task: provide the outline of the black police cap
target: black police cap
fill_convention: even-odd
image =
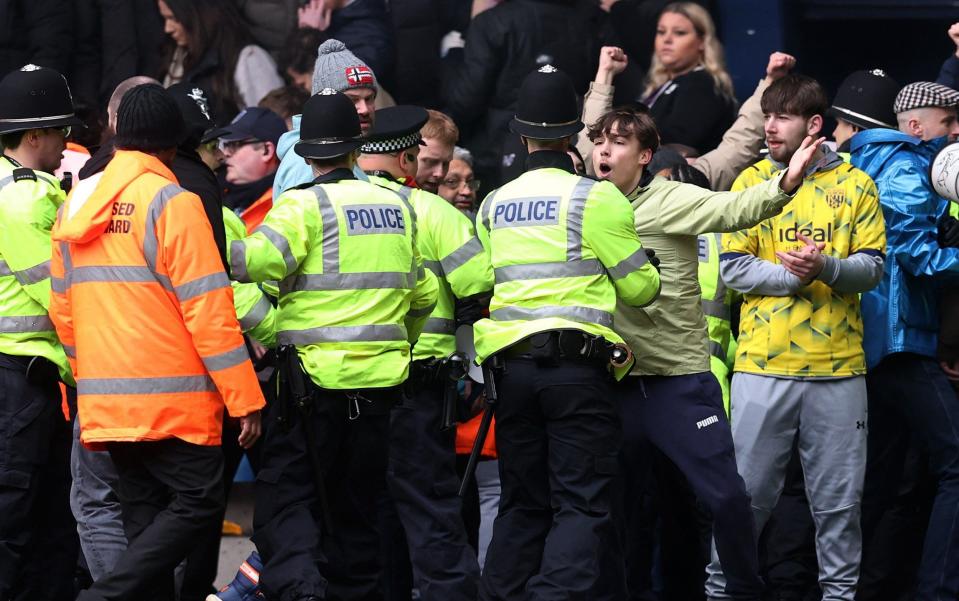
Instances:
[[[897,122],[894,104],[901,86],[879,68],[867,71],[858,71],[847,76],[838,89],[831,107],[827,112],[834,117],[848,122],[863,129],[884,128],[897,129]]]
[[[308,100],[304,106],[300,126],[300,140],[294,147],[295,153],[305,158],[327,159],[345,155],[360,147],[365,141],[361,138],[360,120],[352,101],[345,95],[331,88],[325,88]]]
[[[39,128],[48,128],[83,125],[82,121],[75,116],[71,93],[65,77],[55,70],[34,65],[27,65],[8,74],[0,81],[0,134]]]
[[[405,105],[401,105],[377,110],[375,114],[374,125],[367,135],[366,141],[360,150],[367,154],[381,154],[392,153],[407,149],[423,143],[420,131],[429,118],[427,110],[419,106]]]
[[[520,88],[516,114],[510,123],[510,130],[522,136],[535,139],[550,140],[568,137],[582,130],[584,125],[580,120],[580,116],[575,89],[569,76],[549,64],[526,76]]]

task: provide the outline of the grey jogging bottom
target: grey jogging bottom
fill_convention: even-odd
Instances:
[[[866,458],[866,388],[864,376],[836,379],[786,379],[738,372],[733,375],[731,393],[731,424],[738,468],[751,498],[757,539],[776,504],[783,489],[786,468],[796,438],[806,483],[806,491],[816,528],[816,545],[823,601],[853,601],[859,577],[862,542],[860,516]],[[725,599],[725,579],[714,548],[712,561],[707,570],[706,594],[711,599]]]

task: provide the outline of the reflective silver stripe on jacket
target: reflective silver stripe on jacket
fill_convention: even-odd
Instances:
[[[608,273],[612,279],[617,280],[625,278],[639,270],[648,263],[648,257],[644,248],[639,248],[628,257],[619,262],[618,264],[608,269]]]
[[[202,295],[214,290],[231,287],[229,280],[224,272],[217,272],[196,279],[176,287],[174,291],[178,299],[181,303]]]
[[[428,334],[432,334],[455,335],[455,322],[453,319],[437,318],[429,318],[424,327],[421,333]]]
[[[70,270],[69,279],[69,285],[90,282],[116,282],[139,283],[153,283],[157,281],[154,272],[148,266],[134,266],[106,265],[104,266],[82,266]]]
[[[377,289],[413,289],[416,284],[413,273],[407,272],[360,272],[358,273],[336,273],[299,275],[293,278],[288,278],[281,283],[280,288],[285,293],[305,291],[342,290]]]
[[[241,282],[250,282],[249,276],[246,263],[246,247],[244,242],[240,240],[235,240],[231,242],[229,250],[230,255],[229,260],[231,273],[231,277],[236,281]]]
[[[250,330],[258,326],[268,315],[272,305],[265,295],[261,294],[260,298],[249,311],[238,320],[242,329],[246,331]]]
[[[0,276],[14,276],[22,286],[34,284],[42,281],[50,276],[50,261],[48,260],[32,267],[23,270],[13,271],[5,261],[0,260]]]
[[[731,315],[730,307],[723,302],[718,300],[704,300],[701,301],[703,313],[707,316],[718,318],[726,321],[730,321]]]
[[[79,395],[89,394],[106,395],[135,394],[162,394],[192,392],[215,392],[216,388],[211,378],[207,375],[193,375],[187,376],[128,378],[101,378],[97,379],[79,378],[77,390]]]
[[[582,323],[589,323],[611,328],[613,324],[613,315],[605,311],[587,307],[577,306],[544,306],[535,308],[513,307],[505,307],[491,312],[491,319],[499,321],[523,320],[528,321],[549,318],[561,318]]]
[[[415,309],[410,309],[407,314],[410,317],[414,318],[426,316],[432,313],[436,306],[436,302],[432,302],[429,306],[421,308]]]
[[[41,332],[54,331],[54,325],[47,315],[40,316],[0,316],[0,333],[18,333]]]
[[[168,184],[158,191],[148,206],[143,245],[143,252],[148,266],[154,274],[158,274],[157,266],[158,246],[158,240],[156,230],[156,224],[170,200],[177,195],[183,193],[184,189],[174,184]],[[173,290],[167,277],[165,288]]]
[[[67,344],[62,344],[62,348],[63,348],[66,355],[70,358],[76,358],[76,351],[75,347]]]
[[[289,242],[283,235],[267,225],[262,224],[254,230],[253,234],[261,233],[282,255],[286,268],[287,275],[293,273],[297,267],[296,259],[293,255]]]
[[[201,357],[205,367],[210,372],[217,371],[230,368],[243,363],[249,360],[249,356],[245,343],[231,350],[212,356]]]
[[[510,281],[540,279],[588,276],[600,275],[605,273],[605,269],[600,261],[593,259],[586,260],[509,265],[494,268],[495,283],[499,284]]]
[[[478,255],[484,252],[484,248],[477,238],[473,237],[472,238],[448,255],[440,260],[444,274],[451,273]]]
[[[586,202],[592,187],[599,182],[585,178],[580,178],[574,187],[573,191],[568,203],[566,219],[567,237],[567,260],[582,260],[582,242],[583,220]]]
[[[709,354],[725,363],[727,358],[726,353],[721,344],[713,340],[709,340]]]
[[[289,344],[300,346],[312,344],[336,342],[404,342],[408,339],[405,327],[398,325],[361,325],[359,326],[330,326],[313,328],[302,330],[289,330],[277,332],[277,340],[280,345]]]
[[[5,276],[14,276],[22,286],[26,286],[40,282],[49,277],[50,273],[50,262],[49,260],[29,268],[17,271],[12,270],[4,260],[0,259],[0,277]]]
[[[424,268],[428,269],[432,272],[439,278],[444,278],[444,273],[442,265],[440,261],[436,261],[423,259],[422,262]]]
[[[496,196],[500,190],[500,187],[491,191],[481,206],[481,213],[480,218],[486,231],[491,231],[490,216],[490,210]]]

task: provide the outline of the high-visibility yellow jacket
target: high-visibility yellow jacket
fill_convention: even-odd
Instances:
[[[58,209],[66,199],[58,181],[50,174],[20,167],[4,156],[0,161],[0,353],[18,356],[42,356],[57,364],[64,382],[73,384],[74,380],[63,348],[48,314],[50,294],[50,266],[51,248],[50,233]]]
[[[546,167],[530,171],[488,195],[481,205],[477,218],[478,237],[489,254],[495,280],[490,317],[479,321],[474,325],[477,362],[535,333],[551,330],[576,329],[619,343],[623,339],[614,331],[613,316],[617,297],[632,306],[643,306],[655,300],[660,288],[659,274],[648,259],[635,230],[632,208],[626,198],[610,182],[600,182],[576,176],[556,167]]]
[[[470,220],[443,198],[423,190],[405,186],[398,181],[371,175],[370,182],[398,192],[408,200],[415,211],[418,235],[417,244],[424,266],[435,274],[438,280],[438,297],[436,307],[430,315],[413,350],[413,360],[447,357],[455,351],[454,303],[456,298],[466,298],[489,292],[493,289],[493,273],[486,254],[475,235],[474,227]]]
[[[329,389],[384,388],[402,383],[407,377],[412,347],[437,301],[437,282],[431,271],[425,270],[416,247],[416,224],[413,211],[402,195],[356,178],[345,168],[318,178],[319,184],[287,191],[276,200],[265,220],[250,237],[231,243],[230,260],[233,277],[240,281],[280,280],[277,320],[277,340],[279,345],[295,344],[306,371],[318,386]]]
[[[710,365],[711,372],[715,375],[722,389],[724,405],[728,417],[729,414],[730,372],[734,361],[736,344],[731,332],[731,307],[738,293],[726,287],[720,275],[720,258],[722,233],[711,233],[698,236],[699,252],[699,266],[698,275],[702,299],[701,303],[706,322],[709,341]]]
[[[276,347],[275,309],[266,295],[257,284],[231,281],[234,294],[234,303],[236,314],[243,332],[264,346],[269,348]],[[246,227],[243,221],[235,213],[224,207],[223,214],[227,245],[233,241],[243,239],[246,235]]]

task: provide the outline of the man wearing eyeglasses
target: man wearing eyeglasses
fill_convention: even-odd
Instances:
[[[467,150],[458,146],[453,149],[453,156],[446,175],[438,187],[437,194],[449,202],[466,215],[472,220],[475,218],[475,210],[478,190],[480,186],[480,181],[475,179],[472,164],[472,154]]]
[[[244,222],[249,234],[260,225],[272,206],[274,181],[280,162],[276,152],[278,139],[287,131],[284,120],[274,112],[264,108],[252,107],[241,112],[228,127],[213,131],[204,140],[219,139],[218,147],[225,159],[227,190],[223,200],[225,206],[234,211]]]
[[[76,529],[69,507],[69,469],[71,428],[61,412],[60,380],[75,387],[67,357],[48,314],[50,294],[51,227],[66,196],[53,174],[58,167],[71,126],[79,125],[65,77],[51,69],[28,65],[0,80],[0,145],[4,150],[0,163],[0,450],[0,564],[0,599],[51,599],[68,597],[77,556]]]

